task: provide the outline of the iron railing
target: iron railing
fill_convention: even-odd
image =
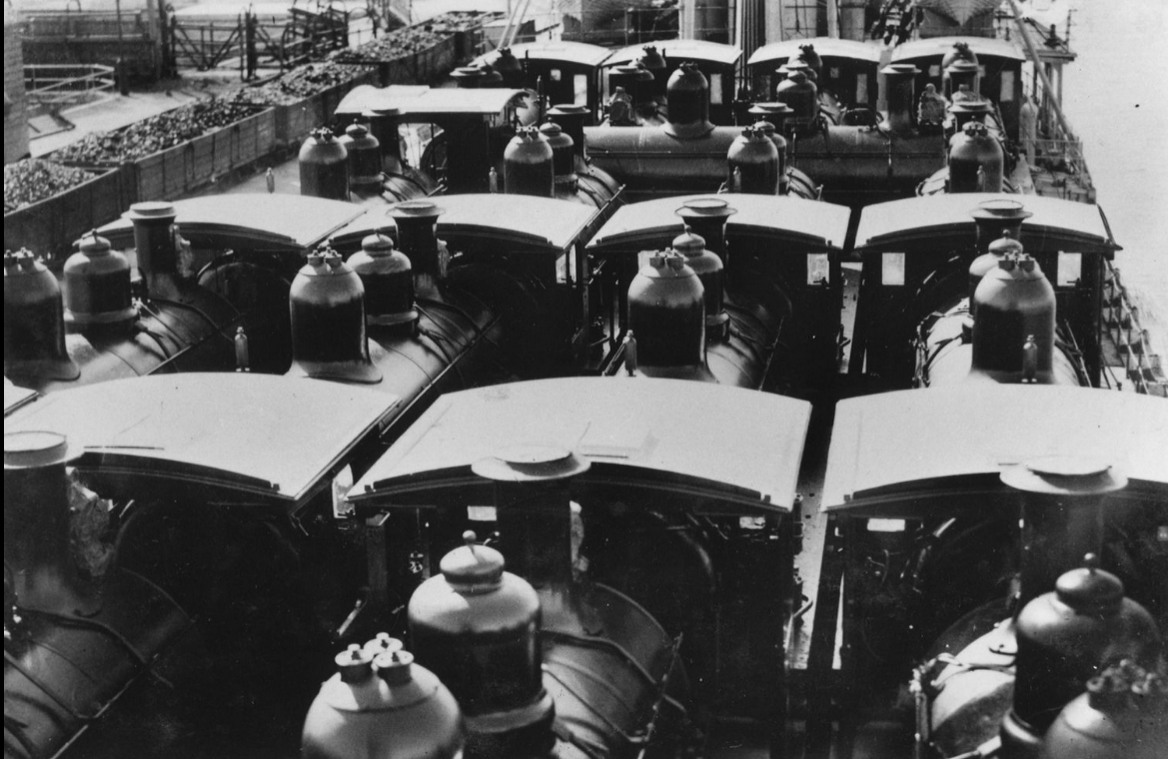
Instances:
[[[115,69],[111,66],[95,64],[27,64],[23,67],[26,93],[30,102],[56,109],[92,101],[105,92],[112,92],[115,86]]]

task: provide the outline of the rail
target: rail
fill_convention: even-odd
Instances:
[[[104,92],[111,92],[115,86],[115,67],[96,64],[25,64],[24,69],[24,80],[27,97],[31,102],[55,108],[89,102]]]

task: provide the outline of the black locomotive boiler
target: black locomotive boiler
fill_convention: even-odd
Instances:
[[[213,370],[254,367],[262,371],[277,370],[286,358],[282,355],[284,315],[232,303],[198,284],[198,269],[188,241],[181,237],[172,203],[138,203],[126,214],[132,222],[136,253],[133,263],[98,232],[78,240],[79,250],[64,263],[60,281],[32,252],[5,253],[5,374],[17,384],[46,392],[118,378],[157,372]],[[279,293],[279,279],[261,274],[250,281],[255,303],[270,306]]]
[[[283,756],[294,755],[302,717],[328,667],[328,653],[336,640],[372,635],[378,623],[362,611],[374,608],[362,558],[360,525],[336,521],[334,499],[385,449],[381,440],[404,411],[395,396],[321,381],[251,373],[187,373],[117,380],[48,394],[5,417],[7,445],[56,437],[40,430],[65,430],[72,442],[71,475],[86,498],[66,500],[64,463],[54,464],[52,484],[15,465],[6,467],[6,634],[6,746],[17,756],[89,756],[120,756],[131,746],[138,757]],[[72,569],[78,556],[89,574]],[[49,501],[49,483],[62,492]]]
[[[916,756],[1037,756],[1045,732],[1065,704],[1086,688],[1089,679],[1124,658],[1153,673],[1162,667],[1160,635],[1165,619],[1165,499],[1168,474],[1161,457],[1166,412],[1155,398],[1077,388],[988,383],[968,383],[921,391],[904,391],[842,401],[837,408],[823,503],[838,518],[847,557],[841,568],[844,598],[839,689],[872,704],[886,698],[887,712],[914,726]],[[854,736],[855,747],[879,738],[878,728]],[[1134,740],[1138,730],[1130,725],[1115,740]],[[898,703],[896,681],[912,685]],[[829,619],[816,617],[813,624],[833,627]]]
[[[789,513],[810,412],[809,403],[732,387],[661,379],[569,378],[499,385],[442,397],[354,486],[347,500],[357,515],[375,520],[386,536],[369,567],[403,598],[410,593],[407,647],[446,682],[467,716],[468,752],[475,755],[564,753],[597,757],[669,756],[730,745],[741,729],[765,735],[774,747],[783,743],[782,648],[775,637],[789,592]],[[464,534],[469,530],[498,546],[506,560]],[[747,463],[761,454],[765,467]]]
[[[121,756],[130,744],[144,755],[178,755],[201,744],[202,736],[191,738],[210,724],[193,716],[187,698],[202,687],[206,658],[197,624],[158,584],[111,561],[100,527],[107,521],[101,501],[67,477],[66,468],[82,451],[60,434],[36,430],[9,431],[6,418],[4,441],[5,470],[4,531],[5,584],[4,756],[25,759],[65,754],[104,757]]]

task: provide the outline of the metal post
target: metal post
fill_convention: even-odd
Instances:
[[[118,34],[118,51],[117,68],[120,94],[127,97],[129,93],[127,78],[125,55],[124,36],[122,24],[121,4],[121,0],[115,0],[116,19]]]

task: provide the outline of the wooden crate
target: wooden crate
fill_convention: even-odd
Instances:
[[[457,38],[452,34],[430,47],[413,54],[382,62],[378,67],[380,86],[386,86],[397,84],[436,84],[446,77],[457,65]]]
[[[90,168],[98,175],[71,189],[23,208],[4,214],[4,249],[27,248],[37,254],[52,258],[67,257],[72,250],[73,242],[93,229],[116,219],[127,208],[123,204],[123,183],[126,175],[118,167]]]
[[[275,144],[285,147],[297,145],[303,141],[313,129],[328,123],[340,102],[349,91],[359,84],[372,83],[375,79],[376,71],[372,70],[355,70],[353,79],[323,90],[295,103],[275,106]]]
[[[188,141],[123,164],[122,170],[132,189],[131,197],[120,197],[124,209],[132,202],[155,200],[174,200],[234,170],[247,165],[271,153],[275,146],[275,109],[258,106],[256,112],[238,121]],[[96,167],[82,166],[91,169],[111,169],[115,164],[100,164]],[[64,165],[79,165],[64,160]]]

